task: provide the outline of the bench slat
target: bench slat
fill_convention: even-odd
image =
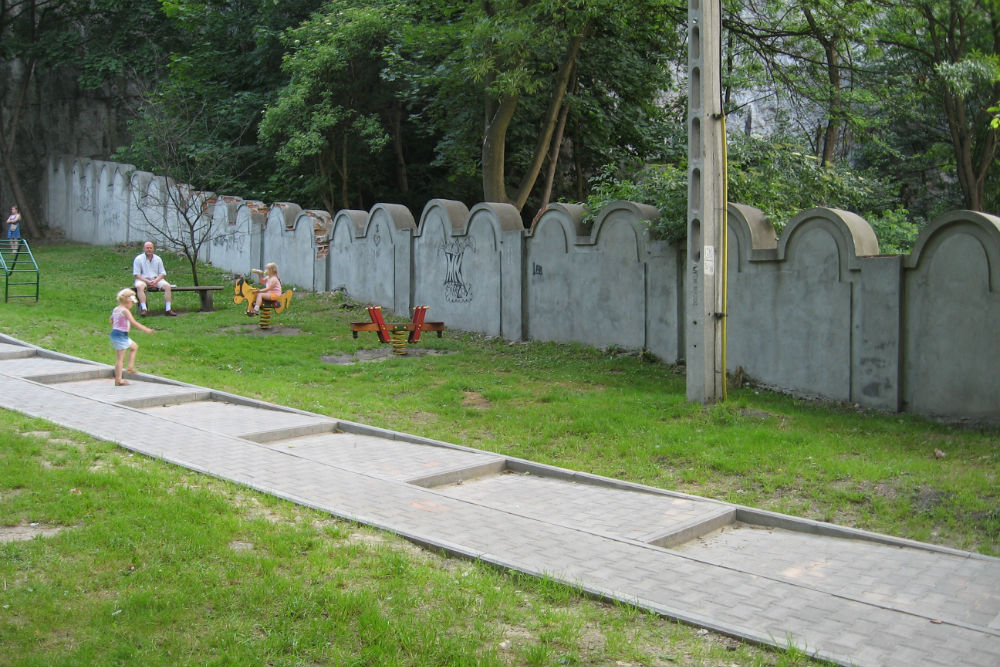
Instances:
[[[200,297],[201,305],[200,311],[209,312],[214,310],[214,305],[213,298],[214,292],[224,289],[224,286],[196,285],[198,286],[171,286],[171,292],[198,292]],[[147,288],[147,292],[159,292],[163,290],[153,288]]]

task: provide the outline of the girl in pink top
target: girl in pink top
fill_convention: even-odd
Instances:
[[[116,352],[116,361],[114,369],[116,387],[130,384],[122,378],[125,352],[129,350],[129,359],[127,372],[136,373],[135,362],[138,346],[129,336],[130,327],[133,325],[147,333],[153,333],[153,329],[146,327],[137,321],[131,311],[137,300],[134,290],[124,289],[117,294],[118,305],[113,309],[110,319],[112,327],[110,338],[112,345]]]
[[[254,308],[247,312],[248,316],[258,315],[263,300],[276,301],[280,299],[282,292],[282,287],[278,275],[278,268],[276,264],[272,262],[265,265],[265,269],[262,273],[260,270],[254,269],[252,272],[258,275],[264,286],[257,293]]]

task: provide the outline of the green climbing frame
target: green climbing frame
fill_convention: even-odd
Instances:
[[[18,241],[16,249],[12,248],[8,239],[0,239],[0,269],[3,273],[4,279],[4,302],[12,298],[32,298],[37,302],[39,295],[39,269],[31,250],[28,241],[22,239]]]

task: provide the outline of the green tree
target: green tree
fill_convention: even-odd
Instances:
[[[134,0],[126,4],[112,0],[22,0],[18,2],[0,2],[0,69],[4,74],[0,79],[0,159],[5,178],[20,208],[26,229],[32,235],[38,235],[41,225],[31,205],[22,174],[39,168],[22,159],[23,125],[29,112],[27,106],[31,89],[42,76],[71,75],[83,89],[97,88],[110,81],[117,81],[123,90],[156,70],[163,58],[159,45],[166,39],[157,0]]]
[[[930,126],[940,142],[951,147],[953,166],[961,188],[965,207],[972,210],[984,211],[987,180],[996,170],[999,130],[990,124],[991,109],[1000,99],[1000,6],[996,0],[909,0],[886,5],[879,36],[886,49],[886,60],[897,84],[913,88],[924,97],[918,102],[936,107],[938,116]]]
[[[280,66],[283,50],[280,37],[284,30],[303,21],[321,0],[161,0],[163,12],[174,35],[166,43],[170,59],[164,75],[143,95],[142,104],[132,125],[133,142],[117,151],[116,157],[201,189],[237,192],[246,197],[267,198],[273,192],[274,156],[259,146],[256,133],[263,109],[283,82]],[[170,137],[159,136],[166,128],[175,133]],[[212,168],[198,169],[199,163],[211,162]]]
[[[634,118],[644,113],[657,113],[655,102],[669,87],[666,63],[676,47],[676,25],[667,22],[680,11],[676,3],[651,0],[630,2],[555,0],[528,2],[521,0],[467,0],[463,2],[421,0],[412,4],[417,21],[405,28],[390,65],[389,75],[407,82],[405,92],[412,110],[425,120],[425,129],[436,134],[438,159],[457,173],[480,173],[485,200],[508,202],[523,210],[537,185],[544,165],[558,159],[565,136],[585,136],[591,128],[595,137],[618,140],[622,127],[608,121],[615,113]]]
[[[335,0],[325,4],[320,12],[287,33],[283,39],[290,49],[282,65],[288,81],[265,111],[259,132],[261,140],[276,150],[276,156],[287,174],[302,173],[312,184],[310,190],[318,193],[326,209],[331,211],[364,204],[360,190],[374,191],[373,185],[379,181],[378,171],[375,156],[390,145],[395,161],[396,190],[405,194],[409,188],[402,127],[403,117],[402,103],[394,94],[397,86],[380,78],[384,65],[383,52],[407,17],[403,5],[392,1],[359,2],[348,0]]]
[[[773,0],[749,8],[734,8],[726,23],[736,38],[734,80],[750,71],[749,85],[787,95],[787,106],[797,108],[785,132],[798,124],[824,164],[831,164],[838,144],[844,157],[890,170],[905,184],[900,190],[905,197],[919,201],[928,214],[949,190],[946,173],[957,179],[965,208],[983,210],[988,180],[996,178],[997,128],[990,128],[990,108],[1000,100],[1000,5],[994,0],[889,0],[873,4],[827,1]],[[820,120],[818,129],[808,128],[809,119]]]

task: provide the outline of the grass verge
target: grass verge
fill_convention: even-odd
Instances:
[[[568,664],[813,665],[799,653],[762,650],[623,607],[586,599],[571,589],[428,553],[395,538],[119,450],[108,444],[9,413],[0,413],[0,525],[62,529],[52,537],[1,544],[0,664]],[[682,371],[638,355],[567,345],[511,343],[453,331],[424,339],[417,349],[429,354],[346,364],[381,348],[372,333],[352,339],[346,323],[367,318],[362,306],[335,294],[299,294],[269,334],[261,331],[221,294],[214,313],[197,313],[197,295],[180,293],[174,301],[179,318],[164,318],[153,296],[152,336],[138,333],[140,370],[316,412],[588,472],[990,554],[1000,554],[1000,455],[997,433],[793,399],[749,387],[733,391],[727,403],[708,407],[686,403]],[[111,364],[107,319],[117,290],[127,283],[135,248],[103,248],[64,244],[35,248],[42,270],[41,298],[0,304],[0,332],[55,350]],[[186,283],[182,261],[166,257],[172,282]],[[205,266],[202,282],[225,281],[227,277]]]

